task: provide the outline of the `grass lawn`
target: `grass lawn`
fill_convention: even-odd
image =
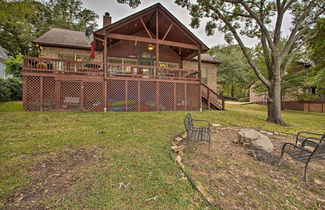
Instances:
[[[21,112],[21,102],[0,103],[0,207],[10,207],[22,205],[34,207],[38,207],[83,208],[144,208],[142,207],[163,209],[170,208],[201,208],[207,205],[186,180],[182,179],[181,173],[179,169],[169,156],[170,144],[170,138],[179,131],[183,130],[183,118],[187,112],[127,113],[59,113]],[[227,105],[227,111],[215,111],[191,112],[194,118],[205,119],[211,122],[226,125],[264,129],[294,134],[302,129],[317,132],[324,132],[325,122],[325,114],[317,113],[307,113],[296,111],[283,111],[283,117],[288,126],[283,127],[265,122],[266,116],[266,110],[264,106],[256,105]]]

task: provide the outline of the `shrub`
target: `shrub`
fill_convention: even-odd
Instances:
[[[225,100],[231,100],[236,101],[239,99],[237,97],[225,96],[223,96]]]
[[[0,100],[1,102],[5,101],[9,101],[10,99],[10,89],[8,84],[6,80],[2,79],[0,79]]]
[[[319,100],[320,98],[319,96],[311,93],[304,93],[302,94],[297,94],[297,97],[299,101],[312,101]]]
[[[15,57],[9,57],[9,59],[5,61],[6,68],[5,66],[5,68],[6,74],[11,75],[13,75],[15,77],[22,78],[22,73],[23,61],[23,57],[22,55],[18,55]]]
[[[12,77],[14,78],[4,79],[0,79],[0,101],[21,100],[22,98],[22,80],[19,78]]]
[[[241,102],[249,102],[249,98],[247,97],[242,97],[244,98],[239,98],[238,101]]]

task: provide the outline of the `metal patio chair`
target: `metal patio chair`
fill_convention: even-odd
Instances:
[[[299,145],[297,144],[300,143],[302,147],[308,146],[312,147],[316,147],[319,144],[325,143],[325,133],[323,134],[315,133],[304,131],[300,132],[296,135],[296,140],[295,145]],[[319,137],[314,137],[317,136]],[[303,143],[304,141],[304,145]],[[307,140],[309,141],[306,141]]]
[[[204,120],[194,120],[190,114],[185,115],[184,124],[187,135],[187,141],[207,141],[209,144],[209,149],[210,151],[211,143],[211,137],[210,133],[211,127],[212,126],[208,121]],[[206,127],[195,127],[193,123],[194,121],[199,122],[203,122],[207,123],[208,126]]]
[[[319,144],[313,141],[306,139],[301,144],[301,146],[296,145],[291,143],[285,143],[282,147],[281,156],[278,165],[280,165],[284,154],[285,153],[289,154],[291,157],[297,161],[301,162],[305,164],[304,173],[304,179],[306,183],[308,182],[307,175],[307,170],[309,163],[314,161],[325,160],[325,143]],[[314,149],[312,150],[305,148],[306,145],[313,147]]]

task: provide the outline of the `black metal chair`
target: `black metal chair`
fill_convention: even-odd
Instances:
[[[300,132],[296,135],[296,141],[295,145],[298,145],[300,142],[302,147],[307,146],[314,147],[325,142],[325,133],[323,134],[315,133],[304,131]],[[304,145],[301,144],[304,142]],[[316,136],[318,137],[315,137]],[[321,138],[318,138],[319,137]],[[309,141],[306,141],[307,140]]]
[[[317,144],[316,142],[305,139],[305,140],[301,142],[301,146],[296,145],[291,143],[285,143],[282,147],[281,155],[280,160],[278,164],[279,166],[281,163],[281,161],[284,154],[285,153],[289,154],[292,158],[300,162],[305,163],[304,174],[304,179],[307,184],[307,168],[309,163],[315,161],[321,160],[325,160],[325,145],[324,143],[320,144]],[[306,145],[311,146],[315,149],[312,150],[305,148]]]
[[[207,121],[205,120],[194,120],[190,114],[188,114],[185,116],[184,123],[185,128],[187,135],[187,141],[207,141],[209,144],[209,149],[210,151],[211,144],[211,140],[210,129],[212,125]],[[195,127],[193,123],[193,121],[201,122],[205,122],[209,125],[206,127]]]

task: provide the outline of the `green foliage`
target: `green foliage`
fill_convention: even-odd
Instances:
[[[8,85],[6,80],[2,79],[0,79],[0,101],[9,101],[10,99],[10,89]]]
[[[319,96],[316,95],[311,93],[304,93],[302,94],[298,94],[296,95],[299,101],[312,101],[319,100]]]
[[[325,88],[325,52],[325,18],[323,17],[324,18],[319,18],[315,28],[309,30],[307,34],[306,32],[307,45],[308,55],[309,59],[313,62],[314,66],[310,69],[310,77],[309,82],[313,85],[321,88]]]
[[[241,102],[249,102],[249,98],[247,97],[242,97],[244,98],[239,98],[238,101]]]
[[[209,52],[210,55],[217,58],[221,63],[218,67],[218,72],[217,83],[221,85],[220,92],[226,94],[224,95],[229,95],[229,91],[227,91],[230,87],[234,86],[239,87],[242,89],[247,89],[250,84],[254,81],[257,80],[256,76],[252,73],[251,68],[247,62],[247,61],[243,54],[238,45],[231,45],[227,46],[217,46],[212,48]],[[239,92],[238,94],[231,94],[238,96]]]
[[[141,5],[141,0],[117,0],[118,3],[128,4],[131,8],[136,8],[140,3]]]
[[[12,77],[14,78],[4,79],[0,79],[0,101],[6,101],[17,100],[21,100],[22,98],[22,81],[20,78]]]
[[[22,73],[23,61],[23,57],[22,55],[18,55],[14,57],[13,56],[9,57],[9,59],[5,61],[5,66],[6,64],[5,70],[6,74],[11,75],[13,75],[15,77],[22,78]]]
[[[18,1],[0,1],[0,45],[9,51],[9,55],[16,55],[20,54],[33,56],[37,54],[37,49],[32,43],[33,40],[54,27],[56,27],[84,31],[87,25],[95,24],[95,20],[98,16],[92,11],[82,7],[82,2],[78,0],[73,0],[69,1],[63,0],[38,1],[34,0],[22,0]]]

